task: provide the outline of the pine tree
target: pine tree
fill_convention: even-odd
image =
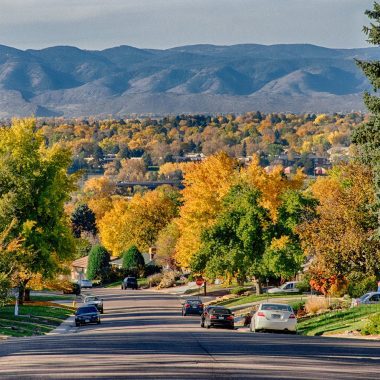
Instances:
[[[89,255],[87,271],[87,275],[88,279],[93,280],[95,279],[104,282],[109,274],[110,266],[109,262],[110,260],[110,256],[107,250],[103,247],[99,245],[95,245],[91,250]]]
[[[368,165],[373,169],[377,204],[376,208],[378,213],[378,224],[380,227],[380,97],[366,92],[364,95],[364,102],[371,114],[369,121],[361,126],[354,132],[353,141],[358,147],[360,156],[362,162]],[[371,19],[370,27],[364,26],[363,31],[368,37],[367,41],[374,45],[380,46],[380,4],[375,1],[373,10],[368,10],[364,13]],[[357,63],[369,80],[373,87],[374,93],[380,89],[380,61],[369,61],[357,60]]]
[[[89,208],[87,204],[80,204],[75,210],[71,216],[71,220],[73,232],[75,237],[79,238],[82,232],[91,232],[94,236],[97,232],[96,222],[96,218],[94,212]]]
[[[124,252],[122,257],[123,257],[122,267],[123,269],[132,270],[136,270],[140,271],[144,268],[145,264],[144,259],[141,253],[136,246],[132,245],[128,250]]]

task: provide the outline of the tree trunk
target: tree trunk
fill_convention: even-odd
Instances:
[[[256,278],[254,278],[254,282],[256,291],[257,296],[258,295],[262,294],[262,285],[260,280]]]
[[[30,295],[31,289],[27,288],[26,290],[25,288],[24,295],[24,300],[26,301],[30,301]]]
[[[24,287],[23,283],[20,283],[18,287],[18,297],[19,305],[23,305],[24,301],[25,293],[25,285]]]

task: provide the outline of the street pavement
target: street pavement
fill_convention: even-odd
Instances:
[[[270,379],[274,378],[301,379],[379,379],[380,357],[380,344],[376,341],[297,336],[280,334],[248,333],[218,329],[202,329],[199,325],[199,317],[181,317],[179,296],[139,290],[95,289],[90,292],[104,298],[105,313],[102,317],[102,325],[73,326],[64,333],[32,338],[15,338],[0,342],[0,379],[18,379],[23,378],[42,379],[46,378],[63,379],[122,379],[240,379],[255,378]]]

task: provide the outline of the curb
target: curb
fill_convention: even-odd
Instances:
[[[50,332],[45,335],[56,335],[65,334],[69,332],[73,326],[74,324],[74,316],[71,316],[64,321],[56,328]]]

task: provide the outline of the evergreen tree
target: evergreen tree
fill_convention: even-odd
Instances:
[[[99,280],[104,283],[109,273],[110,267],[109,260],[110,262],[110,254],[103,246],[97,245],[91,249],[88,260],[87,275],[88,279],[93,280]]]
[[[133,245],[126,251],[122,254],[123,260],[122,264],[122,268],[128,270],[136,270],[140,271],[144,268],[145,264],[144,259],[141,253],[135,245]]]
[[[96,218],[94,212],[89,208],[87,204],[80,204],[75,210],[71,216],[71,220],[73,232],[75,237],[79,238],[82,232],[91,232],[94,236],[97,232],[96,222]]]
[[[371,114],[369,121],[358,128],[354,133],[353,138],[353,142],[358,146],[361,160],[366,164],[372,167],[374,174],[375,189],[377,201],[378,223],[380,227],[380,136],[380,97],[366,92],[364,95],[364,102]],[[367,10],[365,13],[371,21],[370,26],[363,27],[363,31],[368,37],[367,41],[374,45],[380,45],[380,4],[375,1],[373,10]],[[357,63],[369,80],[373,87],[374,93],[380,89],[380,61],[367,61],[357,60]]]

